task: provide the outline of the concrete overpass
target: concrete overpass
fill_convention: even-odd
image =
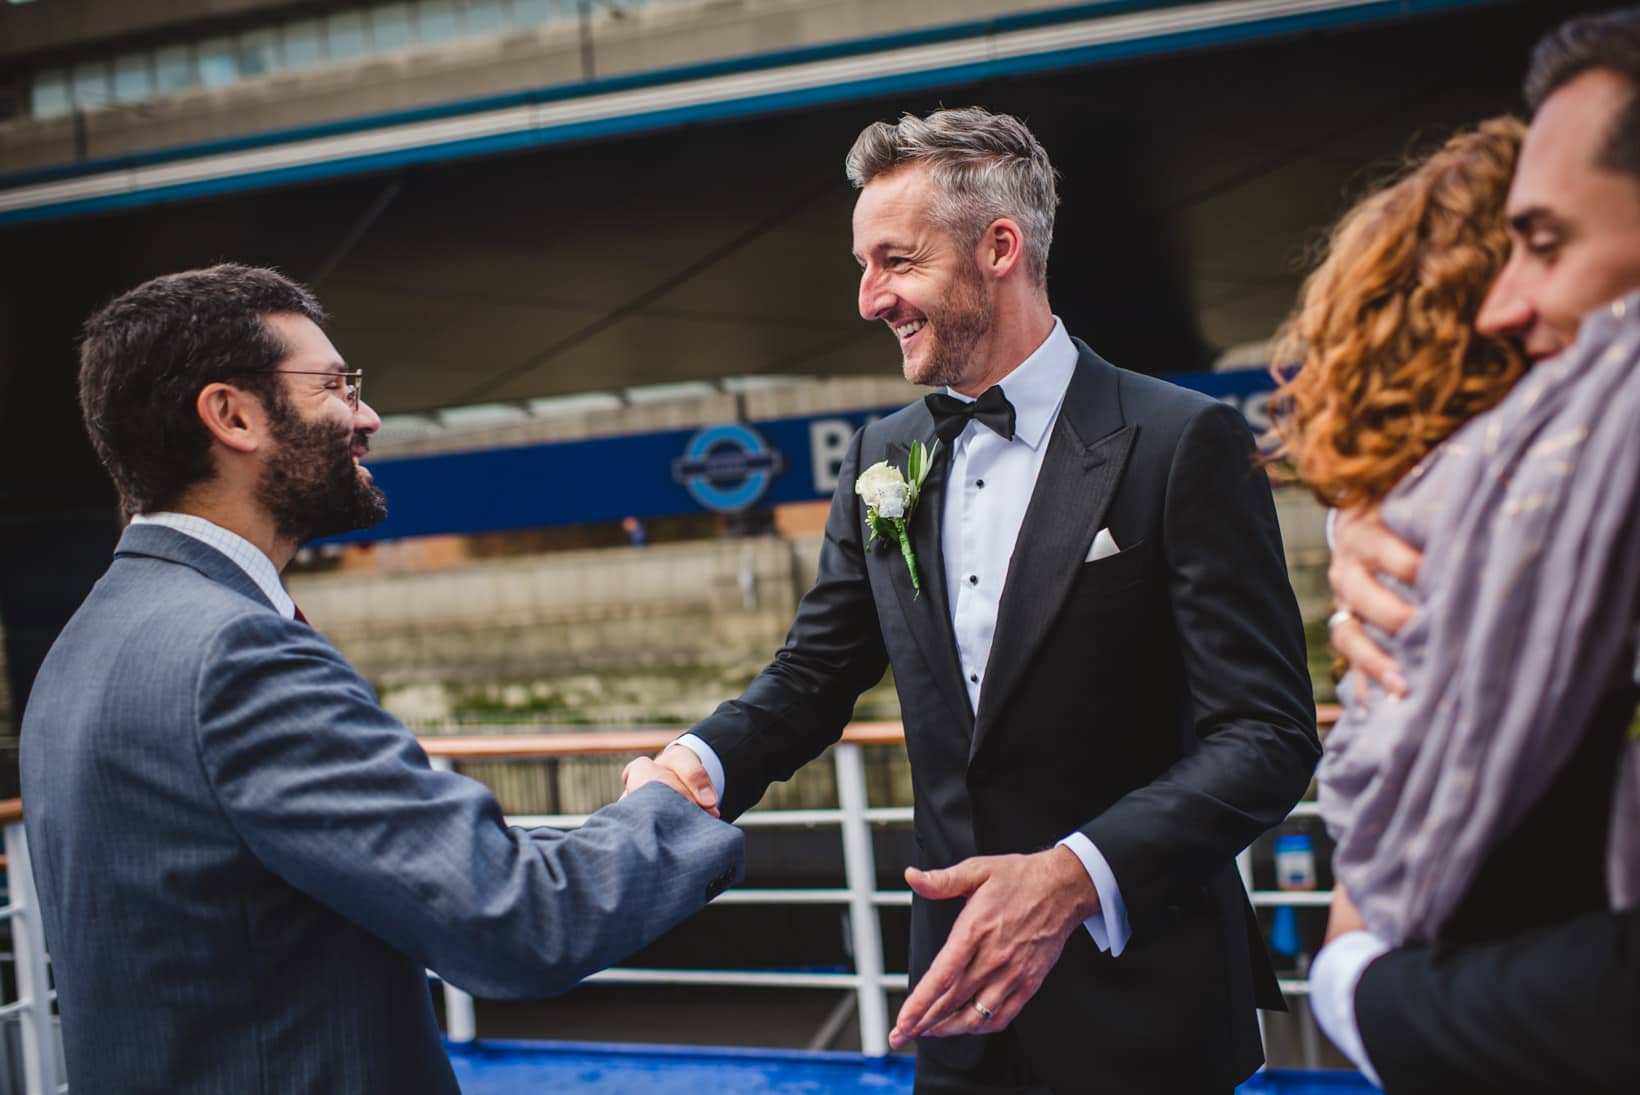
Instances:
[[[863,124],[905,111],[973,101],[1026,116],[1054,156],[1066,194],[1051,265],[1051,293],[1069,326],[1119,363],[1157,373],[1205,368],[1223,349],[1267,338],[1292,300],[1305,250],[1353,194],[1384,173],[1415,140],[1514,106],[1529,43],[1557,20],[1600,4],[1458,0],[1114,0],[1065,6],[981,0],[674,0],[517,29],[185,90],[138,104],[0,122],[0,605],[16,690],[101,567],[116,530],[113,498],[83,439],[73,401],[73,334],[86,313],[113,294],[155,273],[227,259],[275,265],[318,286],[343,353],[370,372],[370,401],[387,414],[750,374],[875,375],[896,369],[889,336],[856,318],[842,154]],[[254,33],[280,19],[346,17],[358,4],[201,0],[150,6],[38,0],[0,8],[0,57],[15,87],[88,56],[120,58]]]

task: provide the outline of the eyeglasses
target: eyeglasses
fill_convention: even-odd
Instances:
[[[260,372],[291,375],[325,376],[343,383],[342,397],[356,413],[359,408],[362,397],[363,370],[347,372],[271,369]]]

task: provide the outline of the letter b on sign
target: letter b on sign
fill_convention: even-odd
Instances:
[[[846,453],[855,428],[848,420],[839,418],[815,419],[809,428],[815,493],[823,496],[832,494],[836,488],[840,465]]]

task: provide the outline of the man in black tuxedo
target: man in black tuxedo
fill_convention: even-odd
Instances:
[[[1375,1072],[1390,1092],[1634,1091],[1640,1075],[1640,905],[1614,912],[1605,876],[1608,829],[1620,752],[1640,691],[1639,663],[1633,680],[1609,681],[1595,715],[1579,728],[1580,745],[1518,827],[1492,849],[1437,945],[1391,949],[1367,932],[1346,893],[1336,892],[1328,944],[1313,967],[1316,1014],[1333,1040],[1363,1068]],[[1481,331],[1514,338],[1535,362],[1553,357],[1573,345],[1585,315],[1640,288],[1640,7],[1570,21],[1537,44],[1525,89],[1532,116],[1506,208],[1513,240],[1511,256],[1476,320]],[[1331,577],[1339,604],[1331,637],[1342,656],[1395,692],[1405,688],[1390,657],[1370,639],[1362,620],[1392,634],[1409,620],[1412,609],[1377,579],[1381,572],[1411,583],[1420,554],[1388,532],[1371,512],[1341,513]]]
[[[750,687],[661,754],[708,805],[733,818],[839,738],[858,695],[894,666],[917,800],[910,994],[890,1038],[897,1046],[918,1037],[918,1091],[1228,1091],[1263,1061],[1254,1008],[1282,1002],[1233,858],[1301,797],[1319,754],[1301,630],[1270,494],[1248,427],[1236,410],[1199,394],[1112,366],[1066,333],[1047,301],[1046,262],[1057,195],[1048,156],[1022,123],[975,107],[866,128],[847,160],[859,197],[853,220],[862,318],[885,322],[901,346],[907,380],[946,389],[858,432],[842,465],[814,586],[803,599],[784,647]],[[872,543],[855,477],[882,461],[904,473],[912,445],[939,441],[931,473],[906,521],[921,588],[896,544]],[[886,518],[900,508],[892,497],[875,500]]]

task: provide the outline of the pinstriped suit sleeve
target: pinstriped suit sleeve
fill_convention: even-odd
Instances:
[[[433,770],[410,732],[379,707],[369,686],[323,638],[303,626],[262,611],[235,619],[220,632],[197,685],[198,758],[226,817],[254,855],[270,870],[469,992],[492,998],[548,996],[632,952],[699,909],[742,870],[742,836],[667,788],[652,785],[596,813],[584,828],[573,832],[509,829],[488,789],[462,776]]]

